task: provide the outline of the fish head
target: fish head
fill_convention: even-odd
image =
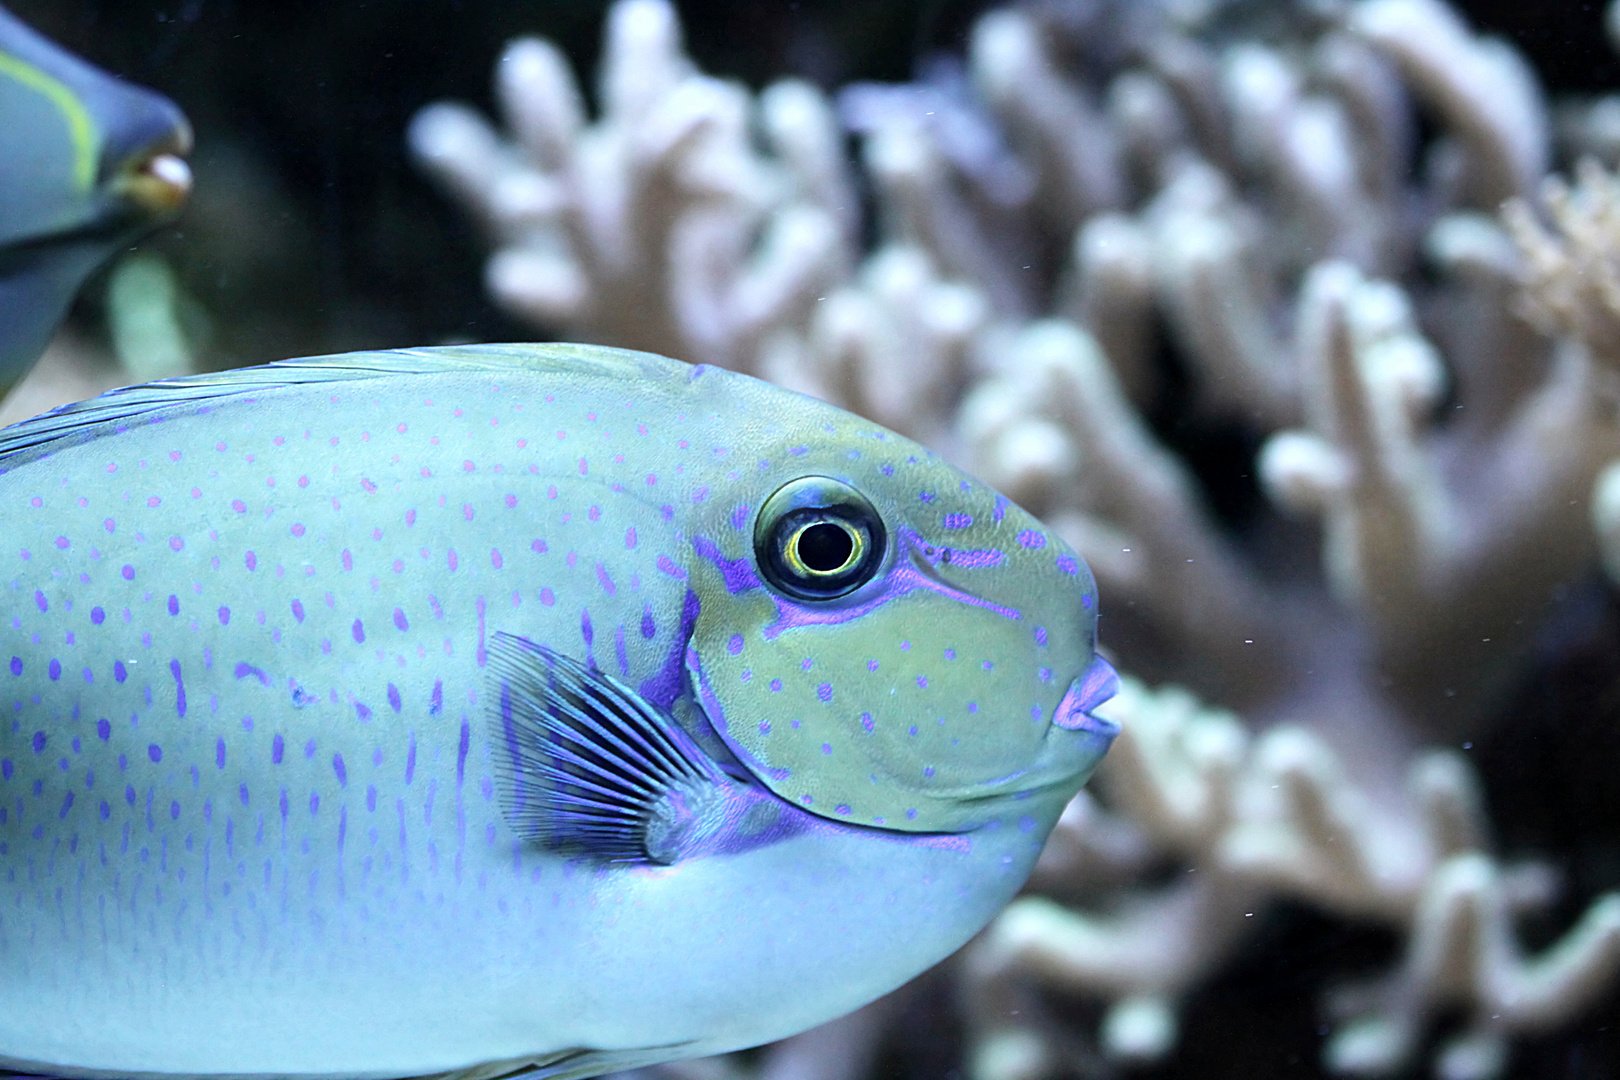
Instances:
[[[1092,712],[1118,685],[1112,669],[1096,652],[1097,591],[1084,560],[1032,516],[920,445],[832,407],[806,399],[761,425],[752,446],[758,459],[737,462],[734,501],[722,500],[694,532],[692,587],[702,604],[686,658],[694,697],[729,748],[762,785],[804,810],[841,822],[911,832],[957,832],[1022,813],[1054,815],[1082,784],[1118,730]]]
[[[191,129],[177,106],[159,94],[115,78],[56,46],[0,7],[0,378],[15,382],[32,363],[85,278],[116,250],[180,212],[191,189],[191,174],[185,158],[191,147]]]

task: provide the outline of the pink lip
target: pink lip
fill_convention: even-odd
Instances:
[[[1118,693],[1120,686],[1119,675],[1106,660],[1098,656],[1081,676],[1074,681],[1055,711],[1054,722],[1058,726],[1069,730],[1084,729],[1111,737],[1119,732],[1119,726],[1112,721],[1094,715],[1093,710],[1112,698]]]

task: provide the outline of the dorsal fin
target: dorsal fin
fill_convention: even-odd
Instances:
[[[690,365],[650,353],[570,343],[541,343],[447,346],[346,353],[287,360],[248,368],[180,377],[115,389],[87,401],[70,404],[0,431],[0,471],[17,463],[12,459],[33,448],[73,444],[106,432],[106,425],[147,422],[172,409],[305,384],[471,371],[506,371],[571,373],[636,381],[686,379],[694,369]]]
[[[721,792],[731,784],[674,721],[622,683],[565,655],[503,631],[492,638],[487,654],[495,682],[492,698],[492,734],[501,755],[501,805],[508,822],[525,840],[611,862],[673,863],[690,841],[710,830],[723,815]]]

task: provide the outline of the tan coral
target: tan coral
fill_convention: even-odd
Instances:
[[[1441,1049],[1440,1071],[1449,1080],[1474,1080],[1493,1075],[1511,1034],[1538,1030],[1588,1006],[1620,966],[1620,893],[1600,898],[1562,939],[1535,957],[1525,955],[1513,935],[1513,917],[1549,898],[1545,875],[1534,868],[1503,868],[1481,847],[1486,831],[1470,768],[1449,752],[1419,757],[1406,782],[1422,812],[1414,817],[1381,812],[1377,798],[1348,778],[1334,753],[1303,729],[1282,725],[1255,740],[1232,714],[1206,708],[1177,687],[1151,690],[1129,679],[1108,712],[1125,730],[1097,777],[1111,809],[1087,808],[1085,816],[1118,815],[1160,854],[1181,866],[1181,878],[1154,891],[1131,890],[1101,910],[1078,909],[1036,896],[1015,901],[970,948],[969,1015],[976,1026],[975,1080],[1026,1080],[1058,1073],[1056,1061],[1040,1051],[1050,1033],[1022,1022],[1012,1008],[1022,981],[1102,996],[1111,1002],[1100,1031],[1104,1049],[1118,1057],[1155,1059],[1174,1045],[1176,1002],[1218,964],[1269,905],[1282,898],[1309,901],[1337,914],[1392,925],[1408,935],[1407,956],[1328,1041],[1327,1065],[1347,1075],[1385,1075],[1408,1062],[1421,1045],[1427,1020],[1441,1007],[1462,1006],[1472,1018],[1470,1030]]]
[[[485,275],[493,297],[514,314],[577,337],[654,350],[744,369],[754,366],[760,344],[775,328],[802,322],[817,297],[848,271],[854,204],[830,107],[814,88],[791,80],[771,87],[756,101],[741,86],[700,75],[682,50],[677,16],[665,0],[623,0],[611,10],[603,61],[600,119],[587,123],[581,96],[558,48],[540,38],[514,41],[500,60],[496,89],[511,135],[506,139],[467,106],[443,103],[425,108],[411,124],[411,150],[423,167],[478,216],[498,246]],[[757,151],[749,127],[756,117],[774,154]]]

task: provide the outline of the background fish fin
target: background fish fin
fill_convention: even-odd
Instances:
[[[622,683],[567,656],[513,634],[497,633],[488,648],[493,685],[491,725],[498,758],[502,809],[511,827],[526,839],[550,848],[574,851],[606,861],[665,864],[676,861],[686,840],[702,831],[726,782],[716,766],[669,717]]]
[[[112,390],[88,401],[70,404],[0,431],[0,468],[15,464],[11,459],[30,450],[47,450],[95,438],[123,426],[160,420],[168,410],[206,405],[292,386],[382,378],[464,372],[507,372],[568,374],[635,381],[688,379],[695,367],[651,353],[566,343],[518,344],[431,347],[346,353],[281,361],[261,366],[167,379]]]
[[[538,1057],[511,1059],[486,1063],[461,1070],[416,1078],[412,1080],[582,1080],[604,1074],[653,1065],[689,1055],[685,1050],[689,1043],[676,1043],[662,1046],[620,1050],[569,1049]]]

